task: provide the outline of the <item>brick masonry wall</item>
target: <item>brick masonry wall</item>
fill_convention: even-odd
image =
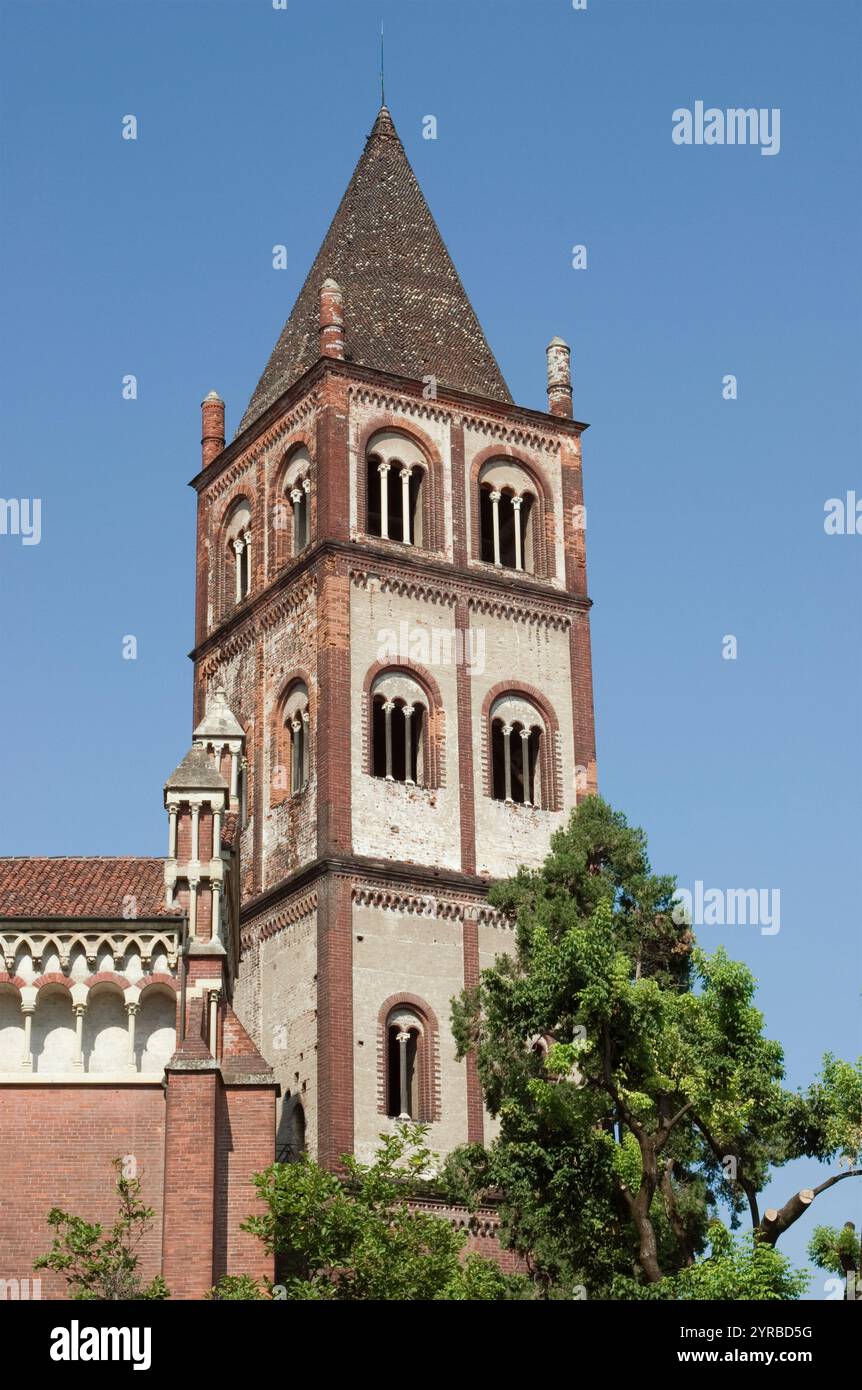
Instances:
[[[273,1089],[248,1085],[219,1087],[217,1102],[217,1129],[218,1155],[216,1168],[215,1233],[213,1259],[215,1280],[227,1272],[234,1274],[245,1273],[257,1278],[273,1277],[274,1263],[256,1237],[242,1231],[241,1225],[251,1215],[265,1214],[266,1206],[257,1197],[251,1179],[253,1174],[266,1168],[274,1159],[273,1135],[275,1103]]]
[[[220,632],[212,633],[198,670],[224,678],[229,700],[249,732],[251,822],[242,835],[243,899],[273,889],[313,857],[361,855],[488,876],[506,875],[519,863],[540,864],[552,833],[595,780],[580,443],[570,422],[502,410],[492,402],[424,400],[419,389],[336,362],[315,373],[286,404],[288,408],[205,486],[210,543],[232,497],[252,485],[254,495],[255,592]],[[427,998],[439,1018],[443,1103],[439,1148],[494,1131],[479,1107],[474,1070],[450,1059],[449,998],[510,940],[503,931],[370,907],[366,928],[350,904],[350,871],[322,874],[315,936],[293,919],[254,939],[240,966],[235,1007],[288,1091],[302,1084],[308,1146],[327,1162],[351,1144],[368,1151],[380,1126],[372,1025],[382,999],[403,990]],[[400,634],[403,622],[415,637],[458,627],[473,634],[470,670],[446,658],[429,663],[443,711],[439,785],[426,789],[387,784],[369,775],[366,682],[380,656],[381,630]],[[556,721],[549,738],[559,803],[555,810],[503,806],[488,795],[485,702],[492,688],[524,677],[541,692]],[[425,456],[431,516],[419,547],[382,542],[365,531],[366,446],[379,430],[403,430]],[[542,578],[493,569],[477,557],[477,470],[499,456],[542,483],[534,524]],[[312,720],[310,785],[296,804],[272,798],[268,784],[279,696],[292,671],[307,672]],[[309,453],[312,481],[312,545],[305,560],[280,572],[269,519],[291,449],[299,442]],[[275,1048],[273,1032],[287,1024],[287,1049]],[[265,908],[275,918],[290,899],[289,881],[282,901]],[[343,549],[315,555],[314,544],[329,540]],[[217,557],[208,583],[218,589]]]
[[[445,660],[450,649],[441,636],[455,631],[455,613],[453,604],[436,603],[383,590],[371,581],[364,588],[354,584],[351,589],[351,754],[354,851],[361,854],[461,869],[461,861],[457,721],[457,668],[454,660]],[[369,701],[364,694],[365,675],[383,659],[388,663],[387,644],[408,645],[422,657],[427,647],[428,660],[415,663],[438,685],[442,702],[440,785],[434,788],[412,787],[371,776],[368,767],[370,756]],[[390,660],[393,666],[403,665],[398,655]]]
[[[467,1076],[464,1064],[457,1060],[449,1026],[450,1000],[464,985],[464,958],[461,923],[456,919],[427,916],[420,913],[353,904],[353,1051],[355,1075],[355,1153],[367,1162],[377,1150],[378,1136],[396,1123],[379,1112],[378,1105],[382,1076],[377,1036],[379,1009],[390,996],[410,992],[432,1009],[440,1025],[439,1051],[440,1118],[429,1127],[429,1146],[443,1154],[466,1140],[468,1115]]]
[[[117,1202],[111,1161],[116,1157],[135,1155],[145,1201],[156,1210],[154,1222],[141,1247],[141,1272],[147,1281],[159,1271],[161,1260],[165,1104],[161,1085],[122,1086],[27,1086],[0,1086],[0,1280],[33,1278],[32,1260],[50,1250],[51,1236],[46,1220],[49,1210],[56,1205],[89,1220],[110,1224],[117,1215]],[[43,1298],[66,1297],[66,1282],[59,1274],[41,1272]]]

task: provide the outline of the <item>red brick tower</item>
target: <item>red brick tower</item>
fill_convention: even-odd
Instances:
[[[277,1145],[283,1155],[307,1146],[327,1163],[348,1149],[368,1157],[380,1131],[404,1113],[430,1123],[430,1144],[441,1151],[489,1134],[474,1068],[455,1061],[448,1002],[511,938],[484,898],[489,880],[543,859],[550,835],[596,783],[579,423],[573,419],[568,347],[555,337],[548,350],[548,412],[520,408],[512,400],[384,107],[233,442],[224,446],[224,404],[213,394],[203,404],[203,468],[193,482],[199,496],[194,718],[220,685],[245,734],[245,759],[238,776],[242,954],[233,1005],[282,1085]]]

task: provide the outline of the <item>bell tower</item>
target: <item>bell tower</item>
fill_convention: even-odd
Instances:
[[[570,352],[559,337],[547,347],[547,411],[515,405],[418,185],[387,109],[383,107],[303,287],[231,443],[225,444],[223,402],[213,393],[203,402],[202,467],[193,483],[198,495],[195,723],[216,698],[238,718],[229,736],[244,755],[233,770],[240,845],[241,953],[233,1007],[281,1083],[277,1150],[286,1157],[306,1146],[330,1164],[345,1150],[370,1157],[380,1132],[404,1114],[429,1123],[431,1146],[441,1152],[489,1134],[474,1066],[455,1060],[448,1001],[510,944],[510,929],[485,902],[488,883],[524,864],[537,867],[580,797],[596,788],[580,424],[573,418]]]

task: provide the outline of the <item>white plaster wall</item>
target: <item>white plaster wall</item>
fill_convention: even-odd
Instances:
[[[19,1068],[23,1057],[24,1035],[24,1020],[17,996],[0,990],[0,1072]]]
[[[114,1073],[128,1069],[129,1057],[128,1024],[122,996],[112,990],[90,996],[84,1020],[82,1052],[85,1071],[89,1074]]]
[[[32,1020],[31,1045],[33,1062],[32,1069],[35,1074],[48,1075],[63,1074],[74,1070],[75,1030],[71,999],[65,990],[40,993]]]
[[[135,1048],[139,1071],[148,1074],[161,1072],[175,1051],[176,1043],[176,1002],[172,996],[149,991],[144,998],[136,1021]]]
[[[429,664],[436,651],[438,658],[448,655],[447,645],[434,635],[454,628],[453,607],[393,593],[370,581],[368,587],[351,586],[352,804],[353,845],[356,853],[460,869],[460,824],[457,737],[457,669],[454,661]],[[391,633],[398,646],[428,657],[427,669],[439,686],[444,710],[443,785],[436,789],[424,789],[373,777],[366,771],[370,735],[363,689],[368,670],[383,658],[397,665],[399,657],[390,658],[388,647]]]
[[[423,999],[435,1013],[439,1028],[441,1119],[430,1126],[428,1146],[443,1155],[466,1140],[466,1076],[464,1063],[457,1060],[449,1025],[450,1001],[463,987],[463,948],[460,922],[373,907],[354,905],[353,980],[355,1147],[359,1158],[368,1162],[377,1150],[379,1133],[391,1130],[396,1122],[378,1111],[378,1022],[380,1008],[391,995],[406,992]]]
[[[310,1152],[316,1152],[317,1120],[317,930],[316,913],[312,913],[261,942],[257,966],[260,972],[260,1036],[256,1041],[282,1087],[282,1094],[277,1103],[277,1131],[279,1144],[284,1140],[282,1114],[288,1095],[300,1098],[305,1114],[307,1146]]]
[[[569,646],[567,630],[506,620],[486,613],[471,615],[471,625],[484,634],[485,674],[471,680],[476,811],[477,872],[495,877],[510,876],[520,864],[538,868],[547,854],[551,833],[566,822],[576,803],[576,776],[574,750]],[[485,762],[489,754],[488,731],[482,729],[482,707],[488,690],[506,680],[522,680],[540,690],[555,712],[559,725],[559,757],[562,774],[563,810],[556,812],[497,802],[486,793],[487,777]]]

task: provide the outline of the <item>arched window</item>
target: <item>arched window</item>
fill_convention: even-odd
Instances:
[[[281,746],[280,773],[285,785],[293,796],[303,790],[308,785],[310,762],[310,726],[308,706],[308,690],[304,681],[298,680],[291,685],[282,707],[283,737]]]
[[[251,512],[247,501],[241,497],[234,505],[228,516],[224,531],[225,569],[228,580],[225,597],[227,606],[241,603],[251,592],[252,561]]]
[[[425,544],[426,519],[427,465],[421,450],[408,436],[392,431],[379,431],[369,442],[366,454],[366,523],[368,534],[421,547]]]
[[[429,714],[427,696],[419,683],[402,671],[383,672],[376,678],[371,689],[371,770],[373,775],[388,780],[423,786],[429,783],[429,755],[428,736]]]
[[[312,465],[309,453],[305,446],[300,446],[292,452],[280,483],[274,518],[274,530],[276,565],[280,568],[289,558],[298,556],[311,541],[311,523],[310,506]]]
[[[426,1064],[425,1051],[425,1024],[418,1012],[402,1007],[392,1011],[386,1023],[386,1113],[393,1118],[419,1120],[424,1118],[422,1099],[424,1078],[421,1071]]]
[[[505,459],[486,463],[479,473],[479,508],[480,558],[488,563],[529,573],[536,572],[536,549],[534,526],[537,499],[535,486],[527,473],[516,464]]]
[[[513,693],[494,700],[490,713],[490,742],[492,794],[495,799],[510,803],[541,807],[549,804],[550,789],[543,786],[544,743],[547,733],[542,715],[525,696]]]
[[[276,1138],[277,1161],[291,1163],[299,1161],[306,1149],[306,1121],[304,1109],[298,1094],[293,1096],[288,1092],[283,1103],[281,1118]]]

